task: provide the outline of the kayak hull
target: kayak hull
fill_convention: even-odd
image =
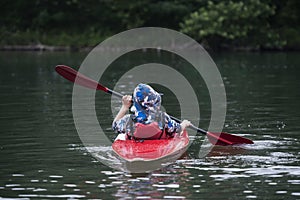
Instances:
[[[189,139],[187,131],[184,131],[181,136],[175,136],[174,138],[155,140],[148,140],[138,141],[134,140],[118,139],[119,137],[115,140],[112,146],[113,151],[121,158],[127,162],[147,162],[163,160],[162,161],[177,159],[186,151],[189,144]]]

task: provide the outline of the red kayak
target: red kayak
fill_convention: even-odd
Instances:
[[[117,155],[123,159],[128,162],[145,161],[152,161],[163,160],[167,158],[174,158],[174,157],[178,158],[185,152],[187,148],[189,143],[189,139],[187,131],[184,131],[182,136],[175,136],[174,138],[155,140],[145,140],[141,141],[137,140],[126,140],[125,137],[120,137],[118,136],[111,146],[113,150]],[[126,134],[121,134],[124,136]]]

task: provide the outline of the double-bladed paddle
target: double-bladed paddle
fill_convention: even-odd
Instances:
[[[59,74],[68,80],[79,85],[92,89],[101,90],[112,95],[114,95],[120,98],[124,97],[123,96],[123,95],[108,88],[104,86],[84,75],[78,72],[72,68],[64,65],[57,65],[55,69],[58,74]],[[223,145],[223,146],[227,145],[248,144],[253,144],[253,141],[249,139],[242,137],[222,132],[220,133],[214,133],[207,131],[204,130],[193,125],[191,125],[190,128],[207,136],[210,142],[215,145]],[[171,116],[172,119],[180,123],[183,121]]]

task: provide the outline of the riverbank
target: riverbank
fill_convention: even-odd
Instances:
[[[0,45],[0,51],[51,51],[55,52],[60,51],[64,52],[68,51],[73,52],[88,52],[90,51],[98,45],[92,46],[61,46],[49,45],[37,44],[35,45]],[[243,52],[263,52],[270,51],[279,52],[283,52],[300,51],[300,48],[292,48],[270,49],[266,49],[250,47],[229,47],[218,49],[212,49],[208,46],[202,45],[206,50],[211,51],[217,51],[215,52],[222,51]]]
[[[35,45],[4,45],[0,46],[0,51],[89,51],[93,49],[95,47],[91,46],[87,47],[88,46],[83,47],[67,46],[56,46],[48,45],[39,44]]]

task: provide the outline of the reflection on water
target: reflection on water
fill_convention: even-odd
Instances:
[[[299,102],[300,98],[299,87],[299,53],[282,54],[278,53],[237,53],[219,54],[213,56],[222,74],[226,89],[228,104],[224,131],[253,139],[256,144],[230,147],[214,147],[206,157],[198,159],[198,153],[204,138],[201,134],[190,139],[194,141],[184,157],[160,169],[144,174],[131,174],[122,171],[122,163],[112,152],[110,147],[93,147],[87,150],[82,144],[75,129],[72,117],[72,85],[54,73],[54,65],[62,63],[77,67],[86,55],[67,53],[31,53],[6,52],[0,54],[0,129],[0,198],[27,199],[50,199],[54,198],[85,199],[137,198],[146,199],[191,199],[195,198],[214,199],[300,199],[299,134]],[[108,110],[110,98],[99,92],[96,97],[98,119],[103,125],[109,138],[113,141],[114,136],[110,128],[113,114],[118,108],[110,113]],[[200,126],[206,128],[210,119],[210,102],[204,86],[199,85],[201,116]],[[165,108],[170,112],[176,114],[177,105],[173,97],[168,98],[164,96]],[[96,152],[98,158],[91,157],[90,151]],[[125,83],[122,91],[128,92]],[[106,160],[107,166],[98,161]],[[108,80],[115,80],[112,76]]]

